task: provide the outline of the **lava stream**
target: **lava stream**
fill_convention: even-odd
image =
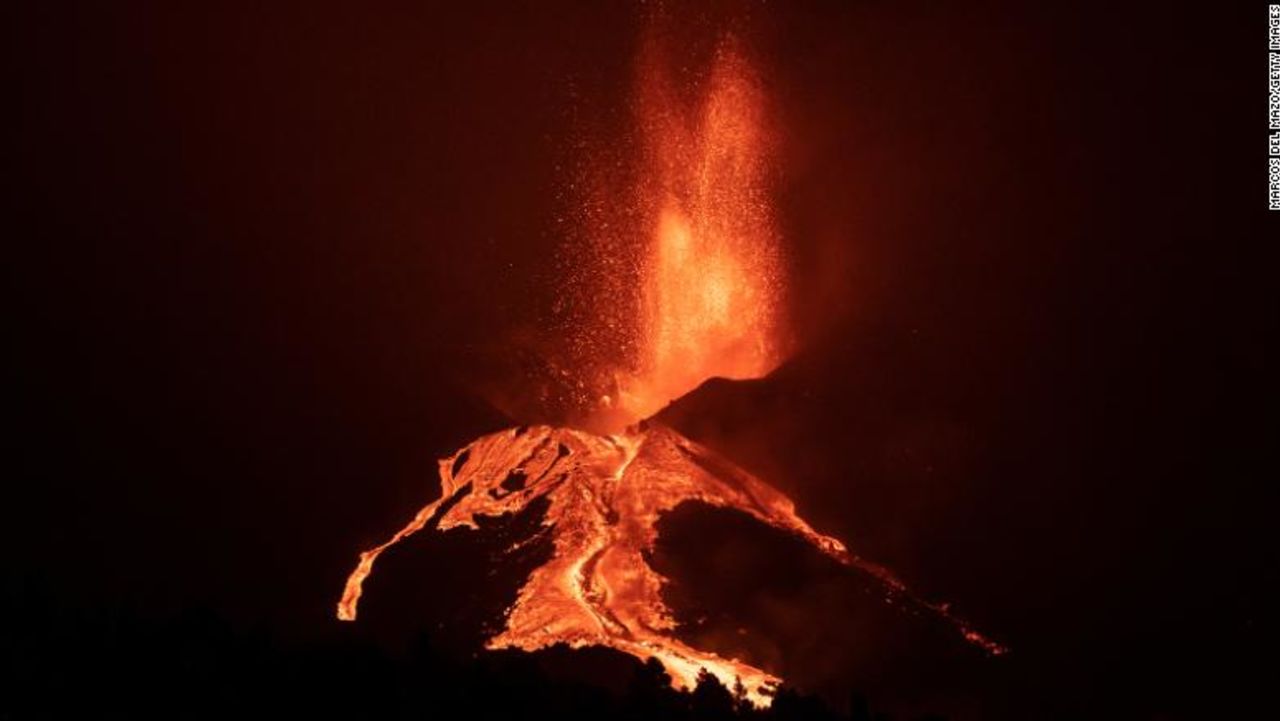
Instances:
[[[542,521],[555,546],[551,559],[530,574],[507,613],[505,629],[487,643],[490,648],[516,648],[531,651],[562,642],[572,647],[602,644],[644,660],[656,657],[671,674],[676,687],[692,688],[704,668],[731,689],[739,680],[753,704],[766,705],[780,679],[756,667],[691,647],[674,637],[676,624],[660,593],[667,580],[649,566],[644,555],[653,548],[659,517],[684,502],[693,501],[738,510],[804,539],[825,554],[877,578],[891,597],[927,608],[951,621],[965,639],[995,654],[1003,649],[949,614],[945,607],[927,604],[913,597],[902,583],[884,569],[850,554],[839,540],[819,533],[796,515],[793,503],[776,489],[669,428],[650,424],[612,437],[548,426],[510,429],[481,438],[439,463],[442,497],[422,509],[409,524],[386,543],[362,554],[338,606],[338,618],[354,620],[363,582],[378,555],[389,546],[423,528],[449,500],[453,504],[437,518],[438,528],[478,527],[476,519],[520,512],[539,497],[550,501]],[[512,478],[523,479],[523,485],[512,489]]]

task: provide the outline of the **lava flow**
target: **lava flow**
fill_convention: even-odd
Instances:
[[[532,572],[507,612],[505,629],[487,642],[489,647],[534,650],[558,644],[607,646],[644,660],[658,658],[679,688],[691,688],[704,668],[731,689],[739,682],[756,705],[767,705],[780,679],[764,670],[693,647],[675,638],[676,623],[661,594],[666,581],[644,559],[655,543],[659,517],[686,501],[738,510],[807,541],[823,553],[874,578],[891,600],[929,611],[951,622],[964,639],[996,655],[1004,650],[950,614],[946,606],[919,600],[889,571],[849,553],[840,541],[817,532],[796,514],[793,503],[776,489],[671,429],[646,419],[710,377],[749,378],[767,375],[782,358],[778,314],[782,304],[781,259],[768,192],[768,146],[761,86],[739,49],[729,40],[717,50],[699,102],[689,109],[669,82],[655,44],[644,47],[638,67],[637,122],[643,140],[635,186],[624,192],[633,226],[594,237],[598,252],[583,256],[610,262],[579,272],[598,281],[587,301],[601,312],[565,343],[593,348],[592,363],[581,368],[580,386],[591,390],[592,418],[582,428],[539,426],[515,428],[484,436],[439,463],[442,494],[387,542],[362,554],[338,604],[338,618],[355,620],[363,583],[381,551],[425,527],[479,529],[476,518],[518,513],[540,498],[548,502],[541,523],[554,548],[550,560]],[[620,333],[624,342],[605,348]]]
[[[739,682],[756,705],[766,705],[779,678],[747,664],[693,648],[673,637],[676,624],[660,593],[666,580],[649,566],[644,555],[654,546],[658,518],[681,503],[693,501],[742,511],[766,523],[799,536],[830,557],[879,579],[892,598],[929,609],[953,622],[966,639],[995,654],[1003,649],[950,615],[946,608],[915,599],[901,582],[884,569],[850,554],[839,540],[818,533],[796,514],[793,503],[778,490],[669,428],[651,422],[619,435],[603,436],[580,430],[543,426],[510,429],[483,437],[438,463],[443,495],[420,511],[411,523],[385,543],[361,555],[359,565],[350,577],[338,607],[339,619],[354,620],[363,583],[378,555],[389,546],[430,525],[445,530],[461,526],[478,529],[477,517],[519,513],[540,497],[550,501],[541,523],[555,543],[552,559],[531,574],[508,613],[506,629],[488,642],[490,648],[512,647],[531,651],[561,642],[576,647],[601,644],[643,659],[657,658],[671,674],[676,686],[692,689],[702,668],[731,688]]]

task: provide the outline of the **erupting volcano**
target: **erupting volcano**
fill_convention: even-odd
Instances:
[[[675,637],[676,623],[661,594],[665,580],[645,561],[656,540],[658,518],[681,503],[698,502],[735,510],[802,538],[825,554],[872,577],[890,599],[924,609],[951,622],[964,639],[995,655],[1004,650],[949,614],[947,607],[918,600],[889,572],[848,552],[842,542],[811,529],[784,494],[708,449],[647,418],[711,377],[741,379],[765,376],[782,360],[786,343],[780,336],[784,270],[769,192],[771,146],[762,86],[738,44],[727,38],[714,52],[709,73],[693,93],[671,82],[660,43],[650,40],[639,53],[634,107],[638,141],[624,189],[598,179],[588,191],[619,202],[584,199],[581,225],[588,245],[579,254],[577,307],[563,334],[580,411],[572,426],[521,426],[484,436],[439,463],[442,494],[387,542],[362,554],[338,604],[338,618],[354,620],[363,583],[381,551],[423,528],[479,527],[476,518],[518,513],[540,499],[546,502],[541,534],[551,534],[552,558],[531,573],[507,613],[505,629],[489,641],[489,647],[534,650],[555,644],[608,646],[644,660],[658,658],[678,687],[691,688],[703,668],[732,688],[738,681],[755,704],[767,704],[779,679],[762,669],[689,646]]]

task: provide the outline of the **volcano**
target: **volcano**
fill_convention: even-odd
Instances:
[[[716,46],[706,78],[687,87],[672,80],[672,53],[658,32],[642,43],[637,64],[634,141],[624,157],[602,150],[595,166],[627,169],[619,186],[610,184],[608,170],[595,174],[577,220],[581,238],[567,257],[565,310],[546,345],[559,352],[557,383],[565,390],[555,403],[574,407],[564,424],[522,426],[483,436],[438,463],[442,494],[388,541],[361,554],[336,610],[342,620],[355,620],[365,579],[382,551],[422,529],[482,528],[481,519],[514,516],[536,504],[545,511],[532,538],[517,540],[510,552],[539,539],[551,542],[551,557],[531,571],[506,613],[504,628],[486,642],[489,647],[532,651],[556,645],[607,647],[665,667],[677,688],[692,688],[704,670],[760,706],[767,705],[781,679],[764,669],[698,648],[678,638],[676,621],[662,594],[668,581],[649,564],[661,518],[683,503],[696,503],[737,511],[790,535],[871,579],[888,600],[943,619],[963,639],[994,655],[1004,649],[951,615],[947,607],[919,600],[891,572],[850,552],[841,541],[813,530],[783,493],[709,449],[652,420],[654,415],[710,378],[746,379],[767,376],[785,358],[785,265],[770,198],[772,135],[765,120],[765,92],[740,43],[728,36]]]

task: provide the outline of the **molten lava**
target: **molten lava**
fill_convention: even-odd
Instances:
[[[647,252],[642,253],[640,318],[637,371],[622,384],[621,405],[632,421],[646,418],[713,376],[733,379],[758,378],[770,372],[781,359],[778,312],[782,304],[782,272],[779,245],[768,188],[769,156],[763,109],[763,92],[742,55],[731,42],[718,48],[702,107],[680,113],[681,103],[662,72],[659,53],[651,47],[642,58],[640,100],[637,111],[645,143],[643,181],[636,190],[638,204],[648,210],[652,231]]]
[[[640,47],[631,106],[632,132],[595,150],[573,187],[584,196],[571,211],[564,269],[564,316],[557,318],[554,345],[565,357],[560,371],[570,379],[575,425],[616,435],[713,377],[744,379],[765,376],[783,360],[787,344],[783,323],[785,266],[772,203],[772,134],[766,121],[764,88],[736,42],[730,37],[715,47],[706,77],[693,80],[688,72],[674,73],[662,36],[652,33]]]
[[[583,390],[590,413],[577,428],[542,426],[506,430],[480,438],[438,464],[443,493],[387,542],[362,554],[338,605],[339,619],[355,620],[363,583],[381,551],[427,526],[478,528],[477,517],[518,513],[540,498],[548,503],[541,523],[553,546],[552,558],[530,574],[507,613],[506,626],[488,645],[533,650],[559,643],[611,647],[641,659],[658,658],[680,688],[691,688],[704,668],[732,689],[739,680],[753,703],[766,705],[779,679],[764,670],[690,646],[675,637],[676,624],[661,595],[665,580],[644,559],[655,543],[658,518],[685,501],[735,509],[806,540],[822,552],[877,579],[889,598],[928,610],[951,622],[965,639],[994,654],[1004,650],[949,614],[947,607],[917,600],[889,571],[850,554],[839,540],[818,533],[797,515],[791,501],[769,485],[671,429],[643,420],[711,377],[750,378],[767,375],[782,359],[779,313],[783,301],[782,264],[769,193],[769,144],[764,122],[762,88],[736,44],[726,40],[715,53],[713,67],[692,106],[669,80],[659,47],[652,42],[640,52],[636,116],[642,140],[634,185],[624,192],[627,223],[597,222],[581,257],[591,259],[575,272],[595,290],[579,300],[594,310],[579,316],[563,341],[568,348],[582,348],[575,387]]]
[[[412,523],[384,545],[362,554],[359,569],[351,576],[339,607],[339,618],[354,619],[362,582],[381,550],[433,522],[443,529],[465,526],[477,528],[476,517],[518,513],[539,497],[550,501],[541,523],[553,535],[553,559],[532,573],[509,611],[506,630],[489,641],[490,648],[514,647],[530,651],[557,643],[609,646],[642,659],[658,658],[681,687],[692,687],[704,667],[732,689],[738,678],[757,703],[778,679],[761,670],[690,647],[671,636],[676,625],[660,594],[665,580],[645,562],[644,554],[654,546],[658,518],[685,500],[742,510],[765,522],[801,536],[838,560],[849,560],[841,542],[817,533],[796,515],[791,502],[769,486],[667,428],[655,425],[616,436],[601,436],[578,430],[545,426],[507,430],[481,438],[439,464],[444,494],[418,514]],[[512,477],[522,480],[522,486],[510,491]],[[452,506],[434,518],[447,501]]]
[[[431,524],[444,530],[462,526],[479,529],[476,518],[518,513],[540,498],[550,502],[541,522],[555,545],[552,559],[531,574],[508,612],[506,630],[489,641],[489,648],[512,647],[530,651],[556,644],[609,646],[642,659],[659,658],[679,687],[691,688],[704,668],[732,688],[739,679],[753,703],[764,704],[779,679],[760,669],[687,646],[672,635],[676,624],[660,593],[666,580],[649,566],[644,555],[653,548],[659,517],[686,501],[739,510],[768,524],[801,537],[822,552],[879,580],[891,598],[929,609],[952,622],[965,639],[995,654],[1003,649],[953,617],[945,607],[918,601],[889,571],[849,553],[839,540],[818,533],[796,514],[793,503],[776,489],[667,427],[649,424],[620,435],[602,436],[579,430],[546,426],[510,429],[483,437],[438,463],[443,493],[389,541],[361,555],[358,568],[350,576],[337,610],[340,619],[354,620],[363,582],[381,551]]]

